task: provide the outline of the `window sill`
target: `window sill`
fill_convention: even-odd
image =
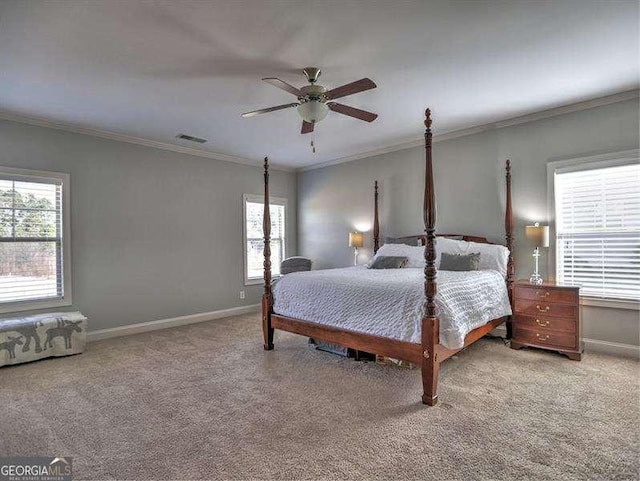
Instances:
[[[618,309],[636,310],[640,310],[640,302],[635,301],[631,300],[613,299],[598,298],[592,297],[584,297],[580,296],[580,305],[586,306],[599,307]]]
[[[13,303],[0,304],[0,315],[15,313],[25,311],[39,310],[70,306],[72,305],[72,300],[69,298],[64,298],[62,299],[34,301],[11,302]]]

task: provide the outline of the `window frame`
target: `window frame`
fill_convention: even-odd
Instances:
[[[245,286],[264,284],[264,273],[259,277],[248,277],[247,244],[248,240],[247,235],[247,211],[246,206],[248,202],[264,204],[264,196],[255,194],[243,194],[243,277]],[[269,205],[280,205],[284,207],[284,230],[282,239],[283,251],[283,260],[287,250],[287,227],[288,223],[287,219],[288,213],[288,202],[286,198],[270,196]],[[280,276],[273,276],[274,278]]]
[[[0,166],[0,175],[7,177],[14,181],[50,183],[54,181],[61,184],[61,208],[62,246],[61,250],[62,258],[63,296],[58,299],[26,300],[0,303],[0,314],[25,311],[47,309],[72,305],[72,265],[71,258],[70,193],[70,175],[66,173],[34,170]]]
[[[549,234],[550,242],[548,260],[548,272],[553,274],[553,281],[557,278],[558,266],[557,261],[556,224],[555,185],[555,173],[565,173],[598,169],[632,164],[640,162],[640,149],[628,150],[575,158],[567,158],[548,161],[547,166],[547,214],[549,222]],[[623,309],[640,310],[640,302],[633,300],[613,298],[606,298],[584,295],[580,294],[580,305]]]

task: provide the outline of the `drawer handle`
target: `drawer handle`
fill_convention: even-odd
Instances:
[[[547,341],[549,339],[549,335],[546,335],[542,336],[538,333],[536,333],[536,337],[541,341]]]
[[[537,298],[538,297],[545,298],[549,297],[550,293],[547,291],[544,292],[544,295],[541,295],[541,291],[536,291]]]
[[[536,319],[536,323],[541,327],[546,327],[550,325],[550,321],[549,320],[541,321],[538,319]]]
[[[546,306],[545,309],[543,309],[539,306],[541,305],[538,305],[536,306],[539,312],[545,312],[545,313],[549,311],[550,310],[549,306]]]

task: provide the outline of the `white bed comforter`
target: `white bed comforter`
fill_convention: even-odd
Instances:
[[[274,312],[285,316],[370,334],[416,343],[421,343],[421,324],[425,303],[423,270],[418,268],[390,269],[369,269],[363,267],[357,267],[290,273],[279,279],[274,286]],[[451,349],[462,348],[467,333],[491,320],[512,314],[504,279],[497,271],[486,270],[467,272],[439,271],[437,276],[438,292],[436,297],[437,313],[440,323],[440,343]]]

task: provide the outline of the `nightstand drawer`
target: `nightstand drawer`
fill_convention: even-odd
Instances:
[[[516,293],[515,308],[515,312],[521,314],[532,316],[549,316],[566,318],[571,319],[575,319],[578,314],[578,305],[558,304],[537,300],[519,298]]]
[[[577,291],[562,289],[557,289],[540,286],[526,286],[518,285],[516,288],[516,298],[533,300],[551,303],[561,303],[578,305],[579,299]]]
[[[513,340],[519,342],[536,346],[556,348],[573,349],[577,349],[577,338],[575,334],[571,334],[551,331],[544,329],[522,329],[518,324],[514,325]]]
[[[570,319],[542,316],[531,316],[517,315],[513,321],[519,328],[533,330],[540,332],[549,330],[566,333],[572,335],[576,335],[577,331],[577,323],[575,319]]]

